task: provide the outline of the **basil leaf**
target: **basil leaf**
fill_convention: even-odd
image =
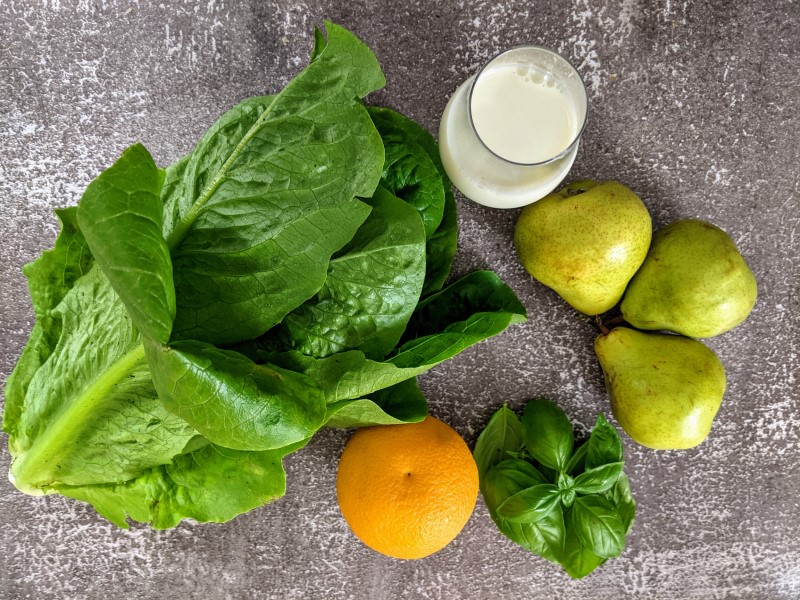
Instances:
[[[607,560],[598,556],[583,546],[577,535],[575,528],[571,525],[571,516],[569,513],[566,518],[566,531],[564,549],[563,553],[560,558],[559,563],[572,578],[578,579],[583,578]]]
[[[497,509],[506,499],[523,490],[541,484],[546,483],[534,467],[525,461],[518,459],[507,459],[490,468],[479,479],[482,493],[487,506],[492,513],[496,513]]]
[[[537,465],[537,469],[546,477],[549,482],[557,482],[559,474],[562,472],[551,468],[543,464],[539,463]],[[535,460],[528,454],[527,458],[530,460]],[[525,452],[527,453],[527,449]]]
[[[519,524],[523,530],[531,532],[526,537],[530,540],[532,532],[538,546],[531,546],[529,541],[525,547],[535,552],[544,558],[556,563],[563,552],[566,531],[563,510],[561,504],[557,503],[552,511],[546,516],[535,523],[527,524]]]
[[[559,472],[557,477],[556,484],[560,490],[567,490],[572,489],[574,483],[574,479],[569,475],[563,472]]]
[[[565,527],[562,507],[558,503],[553,510],[541,519],[533,523],[514,523],[493,515],[493,519],[499,530],[504,535],[527,550],[552,562],[557,563],[563,552],[565,533]]]
[[[494,522],[502,533],[528,550],[561,565],[574,579],[583,577],[610,558],[620,554],[635,517],[635,506],[621,460],[588,469],[589,452],[595,452],[594,456],[608,458],[615,448],[604,419],[599,419],[593,447],[588,440],[572,453],[572,428],[565,414],[552,402],[542,399],[529,402],[517,427],[524,446],[516,450],[505,450],[504,454],[517,456],[495,464],[490,450],[501,445],[487,443],[497,432],[492,425],[499,412],[492,419],[476,445],[475,456],[479,466],[481,492]],[[480,468],[482,460],[491,465],[485,472]],[[536,468],[523,458],[539,461]],[[481,444],[482,436],[488,436],[486,445]],[[616,435],[616,431],[609,426],[610,432]]]
[[[302,374],[267,365],[257,365],[241,354],[199,342],[177,342],[168,347],[146,342],[145,346],[154,384],[161,400],[169,411],[179,416],[212,442],[229,448],[243,450],[268,450],[296,443],[309,437],[323,424],[325,416],[325,401],[323,393],[312,378]]]
[[[427,400],[419,388],[415,378],[411,378],[397,384],[377,391],[368,398],[342,401],[327,405],[326,426],[340,428],[409,423],[422,421],[427,414],[428,410]]]
[[[584,442],[574,451],[572,456],[565,469],[565,472],[574,476],[585,470],[585,462],[588,449],[588,443]]]
[[[557,486],[550,484],[539,484],[521,491],[506,499],[496,510],[499,517],[511,522],[532,523],[540,520],[550,513],[560,502],[560,491]]]
[[[596,468],[589,469],[576,477],[574,483],[574,489],[577,493],[584,494],[595,494],[607,491],[615,485],[622,472],[623,466],[622,462],[608,463]]]
[[[372,199],[364,201],[373,209],[351,241],[330,261],[327,278],[316,296],[288,314],[279,327],[279,334],[289,347],[319,358],[324,358],[342,350],[359,349],[370,358],[380,360],[397,344],[419,299],[425,274],[425,239],[422,223],[415,209],[379,187]]]
[[[618,556],[624,547],[625,537],[625,527],[619,514],[610,502],[601,496],[595,495],[588,496],[578,496],[575,500],[570,513],[570,526],[574,528],[577,536],[583,546],[598,556],[604,558],[610,558]]]
[[[587,443],[586,469],[592,469],[607,463],[616,463],[622,461],[623,457],[623,451],[621,439],[615,428],[600,414],[598,416],[594,427]]]
[[[547,467],[559,471],[565,470],[571,456],[574,440],[572,426],[565,414],[557,405],[547,399],[536,399],[528,402],[523,412],[522,425],[522,435],[525,446],[532,457]]]
[[[538,482],[541,474],[531,474],[536,471],[529,465],[533,472],[517,463],[517,459],[511,459],[517,464],[512,464],[505,461],[492,468],[480,479],[481,491],[492,518],[500,531],[512,540],[528,550],[553,562],[557,561],[563,549],[565,530],[563,514],[560,506],[556,506],[550,513],[535,523],[515,523],[504,520],[497,515],[497,507],[510,496],[530,486],[530,482]]]
[[[538,485],[548,483],[543,475],[532,465],[528,462],[524,460],[513,458],[503,460],[489,468],[496,471],[495,475],[508,483],[513,483],[515,491],[512,494],[525,489]],[[506,498],[511,494],[506,494]]]
[[[143,335],[165,344],[169,339],[176,310],[171,258],[162,234],[162,202],[160,196],[164,173],[157,168],[149,152],[139,143],[127,148],[117,161],[91,182],[85,191],[78,206],[78,223],[98,264],[121,299],[135,325]]]
[[[574,481],[572,477],[565,473],[559,472],[557,476],[557,486],[559,490],[560,499],[564,506],[568,508],[571,507],[576,496],[576,491],[574,488]]]
[[[605,494],[606,498],[614,505],[622,521],[626,535],[631,529],[635,520],[636,504],[631,492],[629,481],[625,474],[621,473],[614,486],[610,491]]]
[[[513,458],[527,461],[532,460],[530,456],[525,452],[523,447],[522,451],[506,451],[507,456]]]
[[[516,452],[522,448],[521,429],[519,419],[515,413],[509,409],[507,405],[503,405],[500,409],[493,414],[487,425],[478,437],[473,454],[479,471],[479,475],[483,476],[489,469],[499,464],[503,464],[508,452]],[[524,461],[519,460],[515,463],[529,464]],[[543,476],[541,483],[545,483]]]

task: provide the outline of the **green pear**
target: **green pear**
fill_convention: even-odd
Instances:
[[[524,208],[516,224],[515,245],[519,259],[528,272],[540,282],[556,291],[563,299],[580,312],[590,315],[602,314],[618,303],[629,281],[644,260],[651,240],[652,230],[650,215],[640,198],[628,188],[617,182],[580,181],[569,185]]]
[[[672,334],[645,333],[624,327],[618,327],[595,339],[595,351],[603,370],[613,414],[626,433],[639,444],[656,449],[687,449],[698,445],[707,437],[722,400],[726,385],[724,368],[715,353],[697,340]]]
[[[751,271],[731,238],[720,228],[701,220],[679,220],[656,232],[646,260],[628,285],[621,307],[625,320],[636,328],[651,330],[668,330],[692,337],[705,338],[724,333],[744,321],[751,312],[757,298],[757,283]]]

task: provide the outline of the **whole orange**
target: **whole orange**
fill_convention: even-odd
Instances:
[[[456,431],[438,419],[428,416],[420,423],[369,427],[358,430],[347,443],[339,462],[337,481],[338,502],[343,516],[356,536],[373,550],[392,557],[404,559],[423,558],[443,548],[453,540],[466,524],[474,509],[478,492],[478,471],[469,448]]]

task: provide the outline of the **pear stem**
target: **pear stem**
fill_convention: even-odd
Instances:
[[[599,330],[602,335],[608,335],[610,330],[605,323],[604,324],[600,315],[596,315],[594,320],[596,326]]]
[[[615,315],[604,320],[602,315],[596,315],[594,319],[594,323],[602,335],[607,335],[613,327],[625,323],[624,316],[621,314],[615,314]]]

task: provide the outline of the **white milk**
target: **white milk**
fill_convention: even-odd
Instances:
[[[447,173],[457,188],[467,197],[481,204],[501,208],[513,208],[532,203],[550,193],[566,176],[574,161],[578,146],[576,142],[585,122],[586,106],[585,88],[575,74],[581,95],[576,102],[576,83],[573,79],[566,87],[559,78],[534,65],[492,61],[479,75],[477,83],[473,86],[474,76],[462,84],[450,99],[441,120],[439,134],[440,154]],[[536,49],[554,56],[571,68],[567,62],[546,50]],[[470,122],[470,92],[472,88],[472,122]]]
[[[571,102],[553,79],[535,68],[508,64],[494,68],[480,77],[472,90],[471,107],[473,123],[476,132],[487,147],[500,157],[512,162],[526,164],[540,163],[553,158],[565,150],[574,140],[578,132],[577,119]]]

